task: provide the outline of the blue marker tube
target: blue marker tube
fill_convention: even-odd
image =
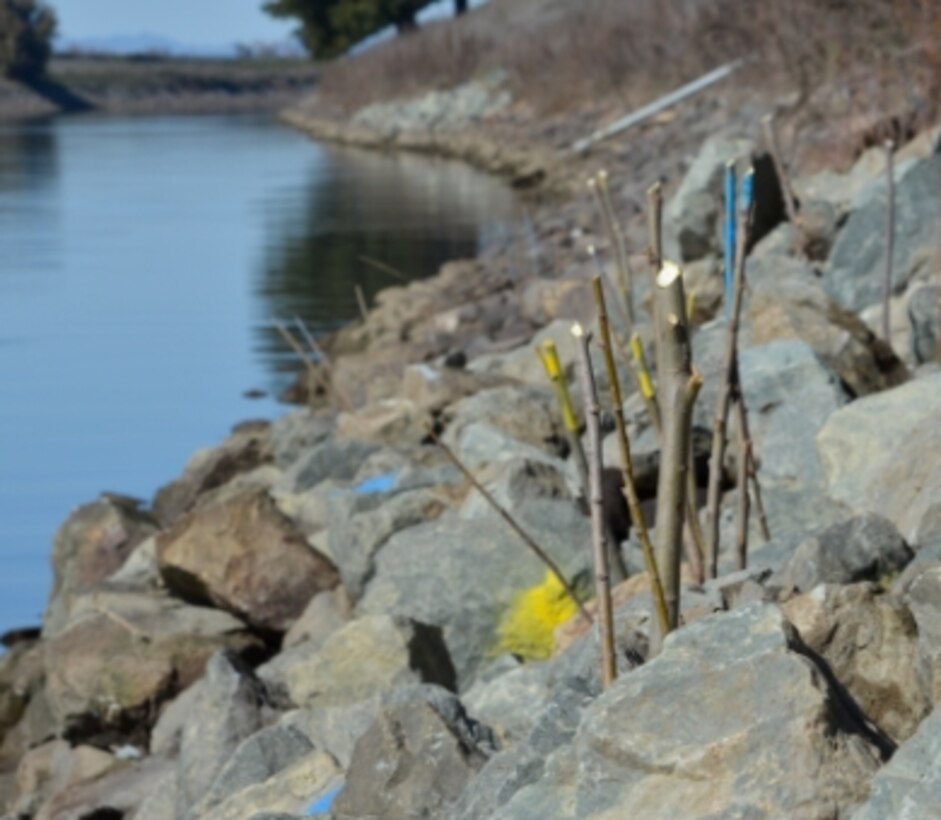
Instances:
[[[724,277],[724,292],[725,314],[728,320],[731,310],[736,238],[736,173],[734,160],[730,160],[726,165],[725,176],[725,220]]]

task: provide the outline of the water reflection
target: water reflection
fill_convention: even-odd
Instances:
[[[332,330],[359,315],[354,287],[360,286],[369,305],[379,290],[397,283],[395,278],[361,261],[363,256],[379,261],[414,279],[433,275],[444,261],[473,255],[490,237],[506,230],[502,222],[513,217],[515,205],[511,192],[462,163],[407,155],[384,155],[352,149],[330,148],[324,149],[325,161],[310,172],[301,203],[294,202],[287,191],[274,198],[266,212],[266,243],[257,292],[266,307],[267,317],[285,319],[298,314],[315,333]],[[282,339],[268,322],[257,326],[258,348],[276,371],[282,369],[292,358]]]

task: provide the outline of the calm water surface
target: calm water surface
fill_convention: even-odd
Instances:
[[[284,384],[288,355],[270,325],[298,314],[319,332],[351,320],[356,311],[353,284],[360,283],[369,298],[391,280],[356,260],[366,253],[414,276],[430,275],[446,259],[469,255],[514,219],[513,197],[501,184],[462,165],[416,157],[393,157],[319,146],[263,117],[206,117],[141,119],[68,118],[21,125],[0,125],[0,631],[39,621],[50,585],[48,562],[53,532],[72,509],[105,489],[150,498],[157,487],[176,476],[193,450],[220,441],[234,422],[249,417],[272,417],[284,411],[270,396]],[[242,395],[249,389],[265,389],[269,397],[252,401]]]

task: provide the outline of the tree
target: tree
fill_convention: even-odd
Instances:
[[[36,0],[0,0],[0,74],[7,77],[26,81],[36,79],[43,75],[51,50],[51,43],[56,27],[55,13],[43,3]]]
[[[416,14],[432,0],[268,0],[263,8],[275,17],[298,19],[300,24],[297,34],[302,43],[312,55],[318,58],[328,58],[340,55],[359,42],[389,25],[395,26],[401,34],[416,28]]]

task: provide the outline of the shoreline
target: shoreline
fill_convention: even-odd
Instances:
[[[48,77],[31,85],[0,79],[0,123],[38,117],[92,111],[110,115],[191,114],[282,110],[313,90],[319,78],[320,68],[308,60],[258,61],[251,60],[78,58],[59,58],[50,63]]]

